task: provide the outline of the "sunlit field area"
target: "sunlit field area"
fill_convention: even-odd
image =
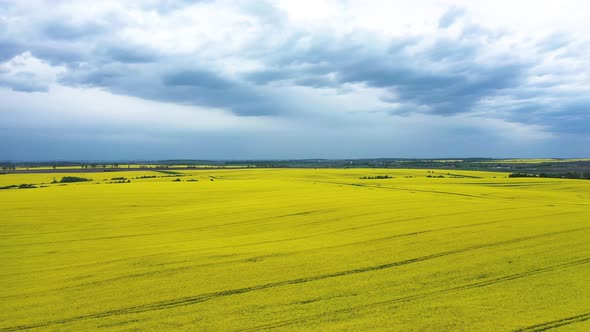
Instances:
[[[481,331],[541,331],[557,328],[566,331],[590,331],[590,181],[541,178],[507,178],[508,173],[432,170],[347,169],[202,169],[181,171],[140,171],[81,173],[0,174],[0,214],[0,307],[0,330],[122,330],[251,331],[274,330],[350,331],[385,329],[405,331],[446,330]],[[65,176],[90,180],[86,182],[62,181]]]

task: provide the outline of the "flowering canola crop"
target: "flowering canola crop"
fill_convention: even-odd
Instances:
[[[392,330],[541,331],[555,328],[590,331],[590,181],[538,178],[510,178],[504,173],[430,170],[368,169],[203,169],[166,173],[142,171],[73,174],[93,181],[56,184],[63,174],[0,174],[0,187],[27,183],[37,188],[0,190],[0,330],[160,330],[245,331],[280,330]]]

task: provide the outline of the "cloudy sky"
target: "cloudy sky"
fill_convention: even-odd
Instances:
[[[32,1],[0,0],[0,160],[43,160],[156,159],[177,158],[214,159],[416,157],[590,157],[590,1],[495,1],[451,0],[375,1],[360,0],[308,1],[301,0],[269,1]]]

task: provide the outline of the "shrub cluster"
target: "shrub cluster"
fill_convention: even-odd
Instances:
[[[394,178],[388,175],[378,175],[376,176],[366,176],[359,178],[362,179],[387,179]]]
[[[66,183],[79,182],[83,182],[92,181],[92,179],[82,178],[83,177],[68,176],[64,176],[60,181],[56,181],[55,178],[52,183]]]
[[[0,190],[11,189],[26,189],[37,188],[35,185],[31,184],[21,184],[19,185],[12,185],[0,187]]]

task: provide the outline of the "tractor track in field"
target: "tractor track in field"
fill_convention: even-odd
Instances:
[[[523,217],[507,219],[503,218],[496,220],[487,221],[483,222],[468,224],[451,226],[404,233],[391,235],[382,237],[359,241],[335,245],[317,248],[298,250],[288,254],[295,254],[307,252],[321,251],[329,249],[339,248],[364,244],[381,242],[393,239],[418,235],[447,230],[464,228],[480,226],[484,225],[514,221],[531,218],[531,215],[526,217]],[[563,213],[548,214],[537,216],[532,216],[535,217],[557,216],[580,213],[578,212],[561,212]],[[400,222],[420,219],[422,218],[410,218],[412,219],[396,220]],[[326,235],[339,232],[338,230],[333,232],[318,234],[321,235]],[[510,209],[502,209],[506,211]],[[283,240],[275,240],[274,242]],[[291,240],[290,238],[285,240]]]
[[[586,258],[578,260],[515,274],[474,283],[449,288],[435,291],[402,297],[390,300],[373,303],[365,305],[337,310],[317,315],[277,322],[239,330],[241,332],[259,331],[283,327],[316,320],[320,320],[330,316],[370,309],[381,306],[407,302],[423,299],[433,296],[440,295],[484,287],[540,274],[578,266],[586,264],[590,264],[590,258]],[[515,330],[515,331],[543,331],[557,327],[583,321],[590,319],[590,313],[579,315]]]
[[[54,234],[59,235],[71,233],[78,233],[90,230],[94,231],[99,230],[107,230],[111,231],[114,229],[121,229],[125,228],[136,227],[139,225],[146,226],[146,224],[142,219],[146,217],[139,217],[140,221],[129,221],[130,217],[127,214],[124,219],[127,224],[122,225],[103,227],[82,228],[78,229],[70,230],[50,231],[29,233],[6,233],[0,234],[0,237],[29,236],[45,235]],[[244,223],[257,221],[267,219],[288,217],[291,216],[307,214],[312,213],[309,211],[269,217],[250,219],[246,221],[236,222],[239,223]],[[209,227],[221,227],[227,225],[237,224],[235,223],[206,226],[202,226],[198,228],[192,228],[195,229],[206,229]],[[242,215],[243,213],[236,212],[232,213],[225,212],[224,216]],[[166,215],[171,211],[158,211],[156,215]],[[258,210],[252,210],[248,213],[260,211]],[[158,224],[158,222],[151,222],[151,224]],[[155,212],[151,212],[154,217],[156,214]],[[311,211],[314,212],[319,212],[322,210]],[[327,212],[331,210],[323,210]]]
[[[581,322],[590,320],[590,311],[585,313],[581,314],[560,319],[551,321],[529,326],[524,328],[520,328],[513,331],[515,332],[538,332],[545,331],[563,326]]]
[[[388,218],[384,221],[380,221],[376,223],[366,224],[358,226],[340,229],[333,231],[318,233],[296,237],[259,242],[255,242],[233,245],[205,248],[203,249],[222,249],[240,247],[253,246],[261,244],[285,242],[320,236],[329,235],[350,231],[389,224],[429,219],[433,218],[466,215],[476,213],[483,213],[508,210],[513,210],[524,209],[521,207],[512,207],[510,208],[505,208],[482,210],[476,211],[456,212],[418,217],[405,218],[392,220]],[[559,213],[555,215],[574,213],[578,213],[576,212],[568,212],[564,213]]]
[[[321,181],[314,181],[314,182],[330,184],[339,185],[343,185],[355,187],[366,188],[370,188],[401,191],[414,192],[428,193],[441,194],[483,199],[494,200],[514,201],[514,198],[499,197],[488,194],[477,195],[465,194],[454,192],[432,190],[420,189],[415,189],[375,185],[358,183],[354,184],[341,182]],[[590,204],[578,203],[559,203],[563,205],[580,206],[590,206]],[[537,201],[519,199],[519,202],[525,202],[540,203]]]
[[[69,286],[57,288],[41,292],[36,292],[25,294],[18,294],[6,296],[1,296],[0,299],[5,299],[23,296],[31,296],[42,293],[54,292],[86,286],[97,285],[103,285],[112,282],[133,278],[178,272],[187,271],[197,268],[203,267],[222,266],[230,264],[245,263],[271,258],[284,257],[303,253],[318,252],[338,248],[354,246],[371,243],[375,243],[394,239],[419,235],[439,231],[454,229],[480,226],[490,224],[507,222],[530,218],[528,217],[520,217],[522,218],[505,219],[501,219],[477,223],[453,226],[439,228],[391,235],[389,236],[341,244],[317,248],[306,249],[289,252],[256,256],[227,261],[203,263],[169,268],[126,275]],[[571,214],[575,212],[567,212],[563,213],[558,213],[544,216],[554,216]]]
[[[275,216],[260,218],[237,222],[217,225],[205,226],[190,228],[186,228],[162,232],[151,232],[147,233],[131,234],[111,236],[88,238],[41,242],[29,243],[23,243],[0,245],[0,248],[25,246],[36,245],[56,244],[60,243],[81,242],[116,239],[121,238],[126,238],[157,235],[179,233],[202,230],[217,229],[232,225],[245,224],[256,224],[264,221],[302,215],[306,215],[323,212],[328,212],[335,209],[329,210],[318,210]]]
[[[25,325],[0,328],[0,331],[17,331],[51,326],[65,324],[82,320],[94,319],[160,310],[168,309],[196,304],[225,297],[278,287],[300,284],[344,276],[383,270],[452,255],[459,254],[476,250],[494,247],[563,234],[586,230],[590,229],[590,227],[582,227],[566,230],[546,233],[518,238],[514,239],[476,245],[467,247],[409,259],[395,262],[324,274],[307,277],[275,282],[247,287],[227,290],[180,298],[143,305],[106,311],[98,313],[78,316],[56,320]],[[580,262],[590,262],[590,258],[580,261],[565,263],[571,265],[572,263],[585,264]],[[472,289],[476,285],[491,282],[487,281],[485,282],[475,283],[470,286]],[[559,266],[549,267],[550,268],[538,269],[545,271],[549,269],[555,269]],[[402,300],[397,299],[386,302],[391,303]],[[466,286],[458,286],[457,289],[463,290]],[[413,299],[417,296],[412,296],[404,301]],[[517,278],[508,279],[504,278],[498,278],[502,280],[511,280]],[[297,324],[295,323],[290,323],[286,325]],[[265,329],[264,325],[261,329]]]
[[[464,194],[455,192],[439,191],[435,190],[415,189],[403,188],[383,186],[359,183],[355,184],[341,182],[319,181],[313,181],[315,182],[342,185],[357,187],[382,189],[412,192],[430,193],[450,195],[466,197],[472,198],[487,199],[491,199],[493,198],[478,195]]]
[[[319,233],[303,236],[291,238],[275,240],[271,240],[264,242],[254,242],[236,245],[202,248],[207,250],[214,249],[222,249],[234,247],[254,246],[260,244],[291,241],[323,235],[328,235],[353,230],[377,226],[387,224],[426,219],[431,218],[453,216],[486,212],[484,213],[500,211],[524,209],[521,207],[513,207],[509,208],[489,209],[484,210],[470,211],[441,214],[419,217],[399,219],[392,220],[388,219],[386,221],[375,223],[333,231],[323,233]],[[84,264],[48,269],[44,269],[33,271],[37,273],[57,270],[70,269],[74,267],[92,266],[104,262],[98,262],[96,263]],[[141,258],[145,256],[145,255],[107,261],[103,263],[109,263],[126,261],[132,259]],[[195,251],[192,249],[187,249],[170,252],[171,253],[186,252]],[[154,253],[147,256],[162,256],[170,253]],[[0,274],[0,276],[19,275],[24,273],[8,273],[6,274]],[[87,239],[85,240],[96,240],[97,238]],[[25,245],[23,244],[18,244],[18,246]]]
[[[111,236],[75,239],[54,241],[50,241],[30,243],[18,243],[14,244],[0,245],[0,248],[14,247],[36,245],[56,244],[60,243],[81,242],[116,239],[123,238],[128,238],[145,236],[149,236],[187,232],[205,230],[220,229],[228,226],[241,225],[253,225],[266,222],[270,220],[306,215],[326,213],[338,210],[336,209],[324,209],[322,210],[313,210],[268,217],[252,219],[244,221],[215,225],[203,226],[179,229],[162,232],[153,232],[134,234],[119,235]],[[365,213],[357,215],[360,216],[366,215]],[[30,234],[17,234],[25,236]]]

